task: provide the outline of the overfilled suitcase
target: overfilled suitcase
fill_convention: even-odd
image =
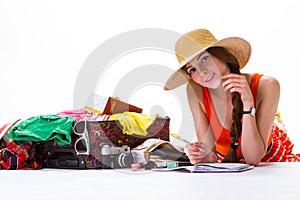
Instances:
[[[99,169],[122,168],[130,167],[133,162],[133,158],[130,150],[135,147],[141,144],[149,138],[156,138],[169,141],[169,128],[170,118],[168,117],[163,118],[157,117],[152,124],[148,127],[146,136],[141,136],[133,134],[131,135],[123,134],[122,130],[123,128],[117,120],[98,121],[88,120],[81,120],[74,124],[74,133],[72,137],[72,144],[65,146],[59,146],[52,142],[46,142],[44,145],[44,160],[43,167],[48,168],[77,169]]]
[[[141,144],[145,141],[150,138],[156,138],[164,140],[169,141],[169,128],[170,118],[168,117],[163,118],[157,117],[152,124],[148,127],[146,136],[133,135],[123,134],[122,130],[123,128],[120,123],[116,120],[100,121],[83,121],[76,123],[74,129],[76,133],[83,133],[87,129],[87,134],[85,137],[81,136],[78,141],[81,141],[75,143],[75,149],[80,149],[79,145],[86,144],[85,147],[88,146],[89,155],[84,155],[85,159],[85,163],[87,168],[112,168],[112,166],[118,168],[125,167],[129,167],[132,160],[131,158],[132,156],[129,150]],[[103,164],[104,160],[108,160],[109,166]],[[103,151],[109,153],[109,155],[103,153]],[[126,163],[122,166],[121,162]]]

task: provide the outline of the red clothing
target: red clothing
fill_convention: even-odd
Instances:
[[[262,161],[270,162],[279,161],[300,161],[300,155],[292,154],[293,145],[287,136],[284,130],[280,128],[274,123],[272,127],[271,133],[268,142],[268,150]],[[231,140],[230,135],[230,130],[225,129],[219,121],[212,102],[208,88],[202,87],[203,99],[205,109],[207,117],[210,122],[213,133],[216,140],[216,150],[218,154],[218,161],[222,161],[224,157],[230,149]],[[250,87],[254,100],[256,100],[256,96],[259,84],[260,78],[263,76],[260,74],[253,74],[251,80]],[[241,160],[243,157],[240,146],[239,144],[237,151],[237,155]],[[241,145],[241,136],[238,141]],[[254,101],[254,105],[256,108],[256,101]]]

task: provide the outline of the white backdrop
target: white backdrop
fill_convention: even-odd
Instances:
[[[0,0],[0,64],[1,68],[0,85],[1,92],[0,115],[0,123],[3,124],[17,118],[24,118],[35,115],[54,113],[74,108],[73,103],[74,88],[79,71],[89,55],[100,45],[111,38],[119,34],[136,29],[149,28],[165,29],[182,33],[198,28],[208,28],[219,39],[231,36],[239,36],[248,40],[252,45],[253,50],[251,59],[243,72],[258,72],[276,77],[281,82],[281,97],[279,109],[289,134],[295,145],[295,151],[300,151],[300,141],[298,113],[300,113],[298,89],[298,63],[300,48],[298,21],[300,14],[295,0],[280,1],[276,0],[255,2],[251,1],[228,0],[162,1],[155,0],[149,1],[129,0],[125,1],[57,0],[42,1],[38,0],[16,1],[8,1]],[[165,65],[175,70],[178,66],[175,56],[165,52],[139,51],[116,60],[110,69],[116,70],[107,71],[107,75],[100,80],[107,83],[100,88],[100,93],[108,96],[117,82],[110,81],[111,77],[120,77],[134,66],[153,64]],[[132,94],[130,103],[143,107],[145,112],[150,112],[154,106],[159,105],[164,108],[163,112],[171,118],[171,130],[177,131],[182,119],[178,117],[182,111],[177,106],[172,94],[163,91],[161,85],[141,87]],[[117,68],[118,64],[124,68]],[[156,97],[154,102],[151,97]]]

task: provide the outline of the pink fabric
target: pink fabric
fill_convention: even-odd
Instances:
[[[109,115],[104,114],[100,114],[84,109],[79,109],[77,110],[68,110],[57,113],[58,116],[69,117],[73,117],[77,120],[85,120],[83,119],[89,120],[93,120],[104,121],[109,119]]]

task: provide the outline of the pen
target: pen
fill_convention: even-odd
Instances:
[[[189,144],[198,148],[199,148],[200,151],[204,153],[205,153],[205,150],[200,147],[197,146],[183,138],[178,135],[174,133],[170,133],[171,136],[186,143],[187,144]]]

